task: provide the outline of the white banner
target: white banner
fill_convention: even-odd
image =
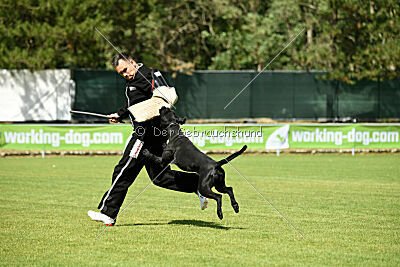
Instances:
[[[71,79],[71,73],[69,69],[32,71],[28,70],[3,70],[0,70],[0,121],[42,121],[65,120],[70,120],[71,116],[69,112],[74,91],[73,85]]]

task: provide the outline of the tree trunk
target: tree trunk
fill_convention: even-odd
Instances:
[[[135,54],[137,50],[136,49],[136,44],[137,40],[136,35],[136,19],[135,17],[134,22],[131,29],[132,31],[132,46],[131,46],[132,48],[130,53],[133,58],[136,58],[136,55]]]
[[[310,46],[312,45],[312,38],[313,28],[312,23],[307,30],[307,45]]]
[[[331,30],[331,41],[332,39],[331,48],[331,58],[329,62],[329,66],[331,70],[334,70],[336,68],[336,64],[337,63],[333,62],[335,57],[336,57],[336,49],[335,45],[336,41],[335,31],[333,30]],[[332,28],[335,29],[337,24],[337,8],[336,3],[335,1],[331,1],[330,3],[332,10]]]

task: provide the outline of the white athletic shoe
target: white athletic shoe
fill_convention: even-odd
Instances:
[[[197,191],[198,196],[200,200],[201,207],[201,211],[202,210],[206,209],[208,204],[208,200],[207,198],[203,196]]]
[[[88,212],[88,216],[94,221],[98,221],[103,222],[105,225],[110,226],[114,226],[115,222],[115,220],[108,216],[99,212],[94,212],[96,211],[89,210]]]

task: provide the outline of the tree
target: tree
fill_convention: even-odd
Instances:
[[[348,0],[267,0],[134,0],[99,1],[95,0],[82,1],[72,0],[58,1],[36,0],[3,0],[0,6],[0,53],[0,68],[23,68],[36,69],[72,67],[77,68],[111,68],[110,60],[116,52],[94,29],[98,27],[119,49],[131,53],[138,61],[164,70],[179,71],[199,69],[232,69],[239,70],[246,69],[261,70],[301,28],[306,30],[267,68],[289,70],[326,70],[328,78],[351,82],[355,79],[365,79],[391,78],[400,76],[400,2],[393,0],[352,1]]]
[[[385,1],[381,0],[369,1],[330,0],[322,2],[318,1],[299,2],[309,30],[311,30],[310,41],[300,51],[300,60],[304,62],[303,67],[307,69],[314,68],[328,71],[328,78],[337,79],[347,82],[351,82],[355,79],[370,79],[375,80],[380,77],[391,78],[399,76],[400,65],[400,25],[399,16],[400,4],[396,1]]]
[[[146,15],[142,9],[144,1],[137,1],[138,5],[133,8],[132,2],[123,0],[113,1],[84,1],[68,0],[64,1],[28,0],[15,1],[5,0],[0,5],[0,34],[2,41],[0,45],[0,54],[0,68],[18,68],[40,69],[73,67],[80,68],[102,68],[109,67],[110,58],[116,53],[110,45],[94,30],[96,26],[114,42],[127,51],[135,52],[134,28],[135,22],[129,19],[139,20]]]

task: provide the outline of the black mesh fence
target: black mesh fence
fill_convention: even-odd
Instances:
[[[178,114],[191,119],[228,119],[251,118],[294,119],[341,119],[352,118],[370,120],[389,118],[400,118],[400,79],[388,81],[371,81],[363,80],[351,85],[336,81],[329,81],[321,79],[322,72],[262,72],[225,110],[224,107],[259,73],[254,71],[196,71],[191,75],[180,73],[173,77],[170,73],[163,73],[169,84],[177,89],[179,100],[176,105]],[[76,84],[74,109],[108,114],[114,112],[123,105],[125,100],[124,89],[124,80],[115,71],[95,70],[78,70],[73,70],[73,78]],[[74,115],[74,119],[97,120],[99,118]]]

